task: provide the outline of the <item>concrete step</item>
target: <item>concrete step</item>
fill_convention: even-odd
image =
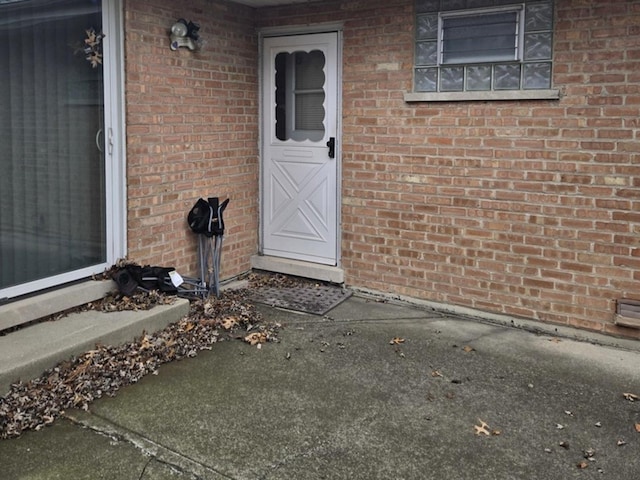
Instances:
[[[26,381],[41,375],[43,371],[72,356],[81,354],[95,347],[97,343],[108,345],[117,345],[131,341],[140,336],[143,331],[150,332],[158,331],[171,323],[178,321],[189,312],[189,301],[178,297],[173,304],[157,306],[149,310],[112,312],[108,313],[93,311],[74,313],[55,321],[49,321],[35,324],[0,337],[0,396],[5,395],[9,390],[11,384],[19,380]]]
[[[8,303],[0,305],[0,330],[7,329],[56,314],[104,297],[110,292],[117,290],[117,285],[111,280],[101,280],[99,281],[87,281],[41,293]]]

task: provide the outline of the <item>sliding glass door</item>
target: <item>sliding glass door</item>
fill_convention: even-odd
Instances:
[[[119,170],[113,149],[114,121],[119,115],[111,109],[120,102],[108,97],[119,92],[104,86],[113,84],[110,69],[119,70],[113,61],[118,57],[106,41],[105,32],[116,31],[109,23],[115,17],[104,14],[102,2],[98,0],[0,0],[0,162],[0,298],[12,297],[88,276],[103,269],[124,246],[109,246],[122,241],[114,237],[115,226],[125,220],[116,218],[113,195],[121,195],[117,178],[108,173],[108,165]]]

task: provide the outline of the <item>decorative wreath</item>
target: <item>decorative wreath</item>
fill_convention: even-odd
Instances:
[[[102,39],[106,36],[102,33],[96,33],[95,29],[92,28],[85,30],[86,36],[83,50],[86,60],[90,63],[93,68],[97,68],[97,66],[102,64],[102,60],[103,56],[102,51]]]

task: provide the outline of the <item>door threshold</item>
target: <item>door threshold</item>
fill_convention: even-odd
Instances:
[[[254,269],[296,276],[338,284],[344,284],[344,272],[342,268],[303,261],[272,256],[254,255],[251,258],[251,267]]]

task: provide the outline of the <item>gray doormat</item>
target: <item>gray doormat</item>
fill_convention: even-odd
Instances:
[[[309,283],[309,284],[304,283],[296,286],[280,286],[276,287],[266,286],[262,286],[251,292],[251,299],[256,302],[271,306],[320,315],[323,315],[351,296],[352,292],[346,289],[336,286]]]

